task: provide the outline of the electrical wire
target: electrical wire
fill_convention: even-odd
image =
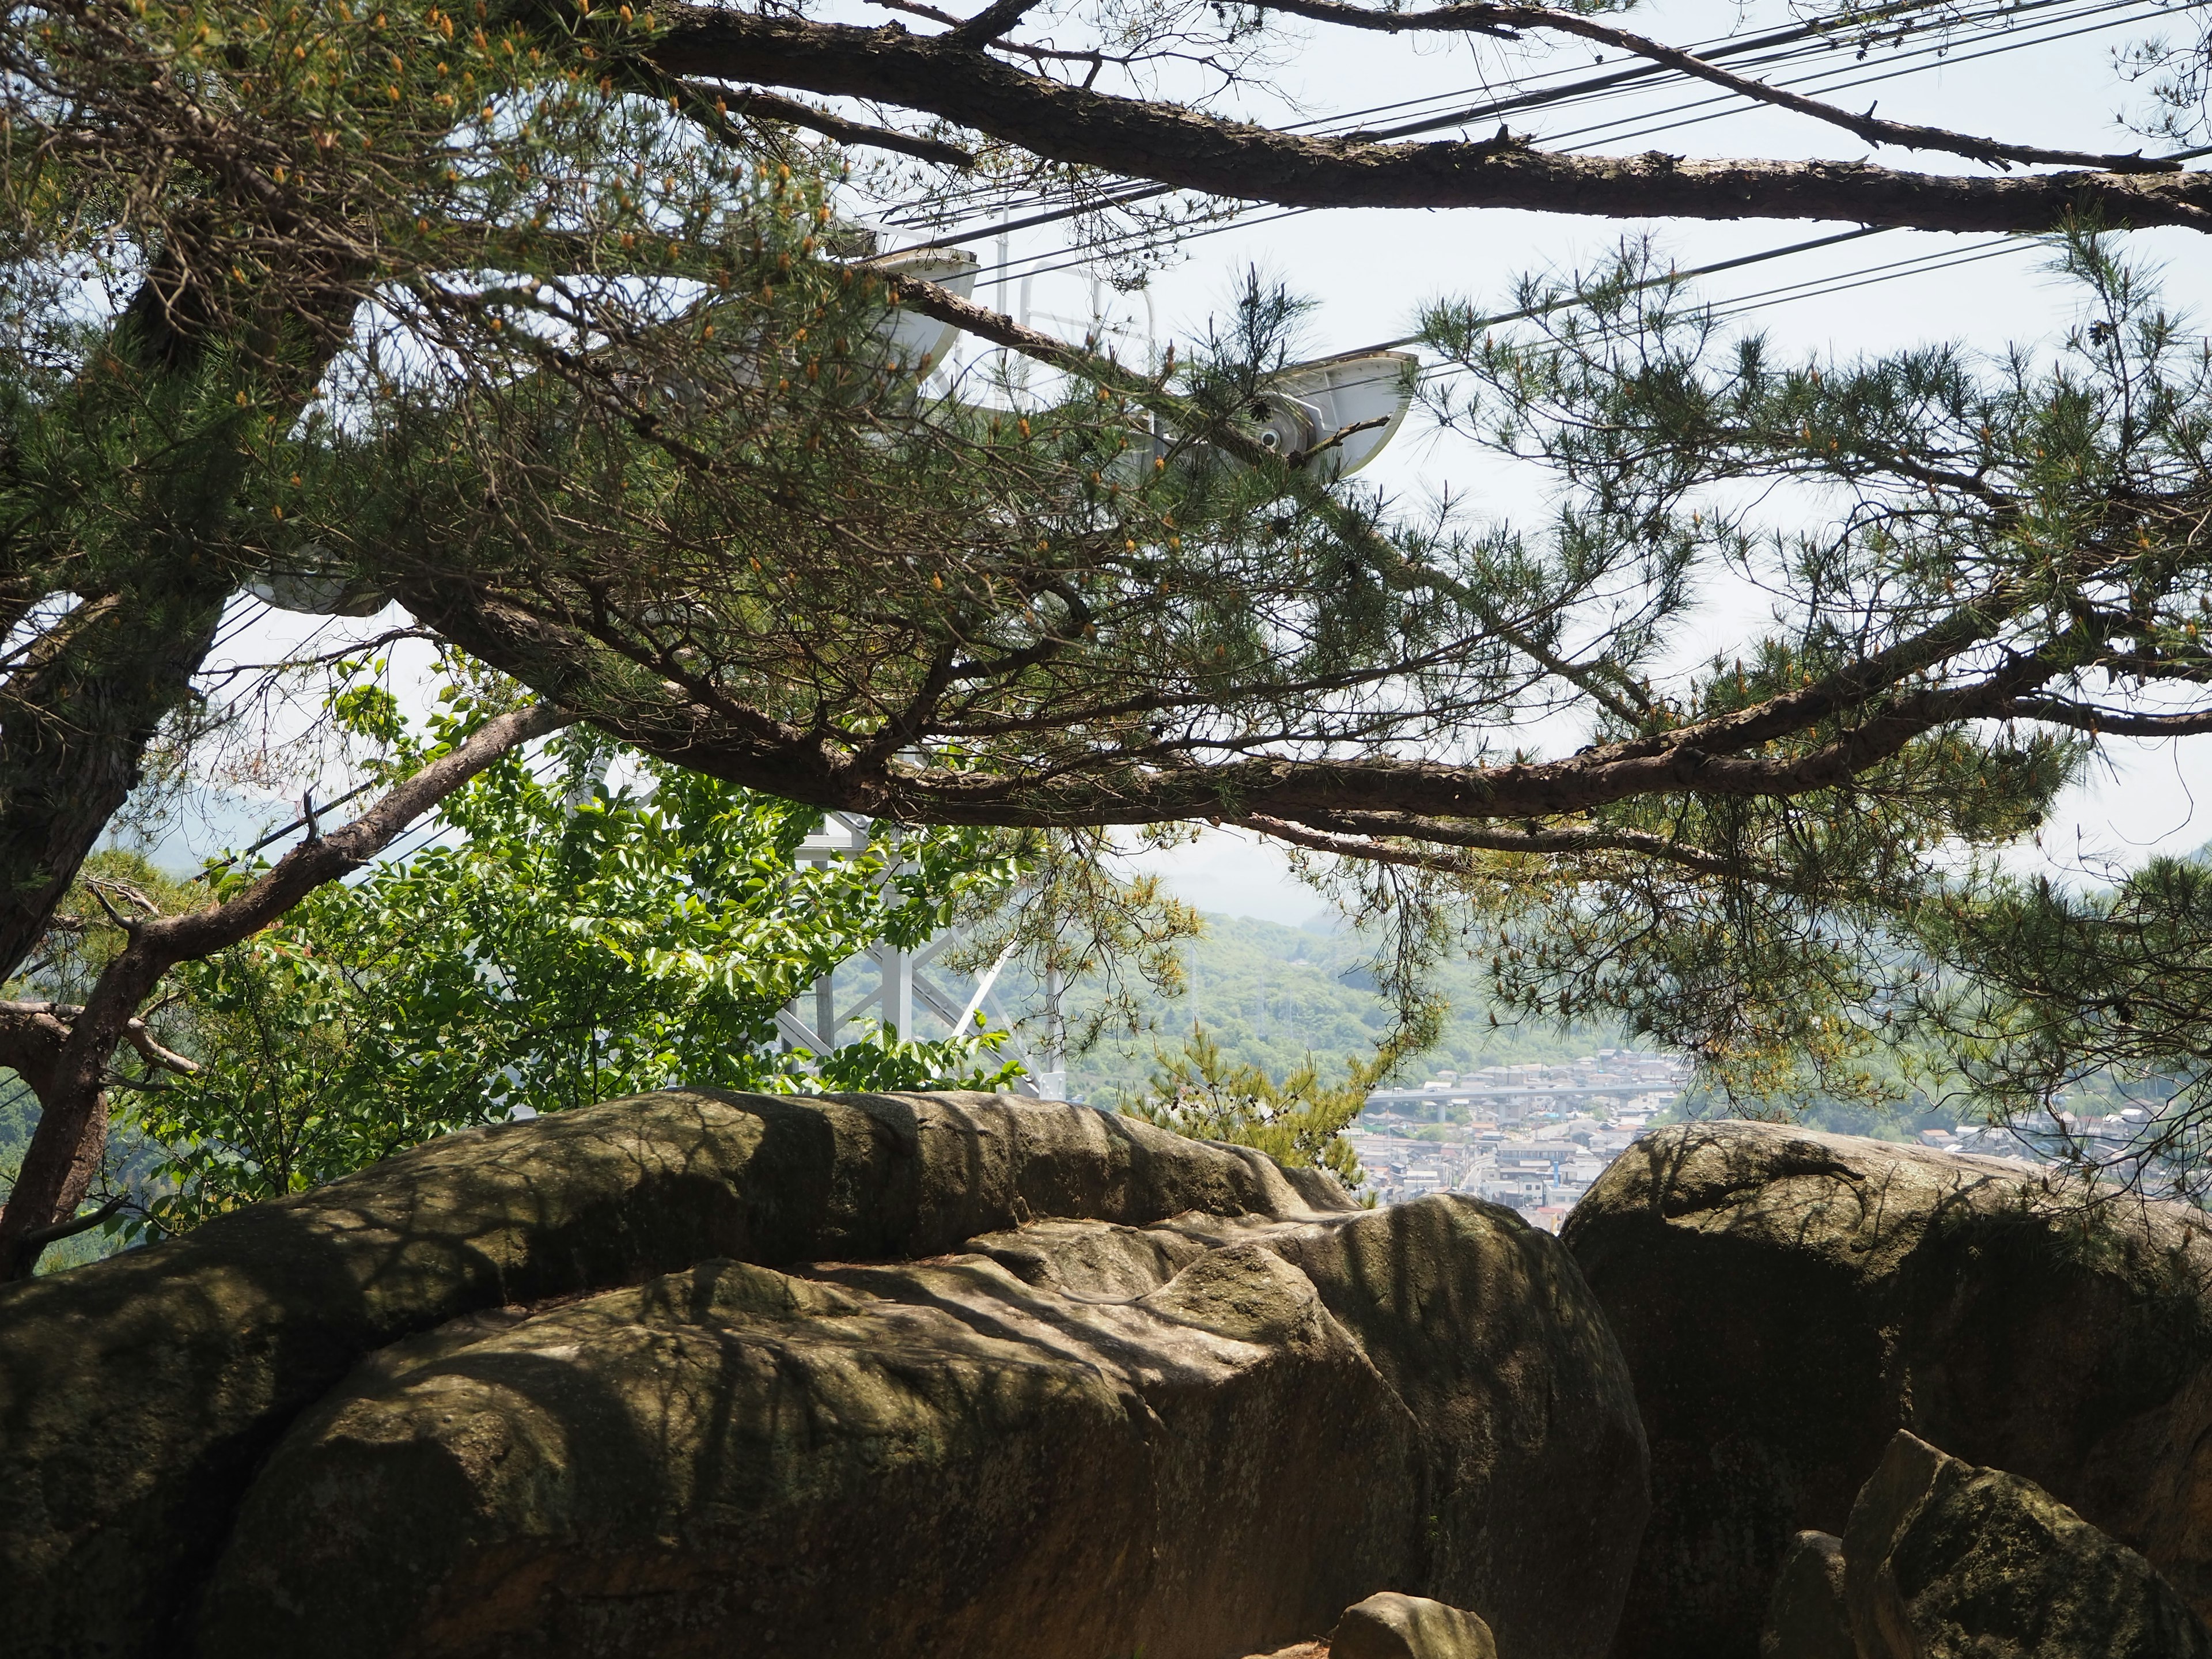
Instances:
[[[2026,238],[2002,237],[1963,250],[1953,250],[1829,275],[1826,276],[1715,301],[1708,312],[1713,320],[1725,320],[1800,301],[1826,296],[1883,283],[2033,252],[2038,245]],[[1578,296],[1566,295],[1556,302],[1474,320],[1468,327],[1486,328],[1529,319],[1582,303]],[[1423,385],[1470,371],[1469,366],[1456,362],[1424,365],[1418,376]],[[1631,291],[1672,283],[1697,273],[1680,272],[1632,285]]]
[[[2166,9],[2152,2],[2132,16],[2115,17],[2074,29],[2040,33],[1979,51],[1947,54],[1931,48],[1913,56],[1936,58],[1940,62],[1885,65],[1881,70],[1821,84],[1826,76],[1850,71],[1827,70],[1776,84],[1820,97],[1924,72],[1931,67],[1951,67],[1980,61],[2014,51],[2050,45],[2166,15]],[[1580,138],[1577,149],[1600,142],[1622,143],[1675,131],[1749,111],[1739,101],[1744,95],[1723,90],[1715,95],[1677,106],[1676,113],[1713,105],[1729,106],[1683,118],[1617,133],[1613,130],[1625,123],[1614,122],[1547,137],[1547,142]],[[2100,6],[2087,15],[2106,9]]]
[[[339,619],[335,617],[325,617],[292,647],[295,660],[319,639],[336,625]],[[252,620],[258,621],[274,611],[276,608],[256,599],[255,602],[261,605],[263,610]],[[228,642],[245,630],[243,626],[234,629],[223,640],[217,641],[217,646]],[[234,665],[223,672],[234,673],[240,672],[242,665]],[[279,665],[259,665],[253,672],[261,672],[273,666],[283,666]],[[216,647],[210,647],[210,656]]]
[[[2136,6],[2144,8],[2148,15],[2162,15],[2199,8],[2205,0],[2190,0],[2189,3],[2171,7],[2159,5],[2151,0],[2027,0],[2027,4],[1997,6],[1978,16],[1961,21],[1969,24],[1986,19],[2011,19],[2030,13],[2072,8],[2070,15],[2041,20],[2046,26]],[[1853,51],[1856,59],[1863,59],[1869,48],[1849,41],[1826,39],[1825,24],[1814,26],[1807,32],[1822,35],[1816,43],[1753,59],[1745,68],[1766,68],[1794,61],[1830,56],[1838,52]],[[1431,118],[1380,132],[1376,137],[1401,137],[1491,118],[1495,114],[1514,112],[1493,104]],[[1904,57],[1946,57],[1953,49],[1948,36],[1919,46]],[[1693,47],[1689,49],[1709,62],[1722,62],[1738,54],[1730,48],[1706,51]],[[1668,82],[1692,82],[1698,80],[1685,71],[1668,70],[1663,79]],[[1546,99],[1543,106],[1549,108],[1583,100]],[[1605,78],[1619,85],[1629,77],[1626,70],[1620,76]],[[1720,88],[1720,96],[1741,96]],[[1848,22],[1848,18],[1830,21]]]
[[[208,865],[194,879],[211,881],[222,872],[245,860],[298,830],[307,827],[309,820],[304,815],[263,836],[247,848]],[[325,813],[348,804],[375,786],[372,783],[363,783],[329,803],[317,811],[318,820]]]
[[[2022,238],[2002,237],[1961,250],[1948,250],[1753,292],[1715,302],[1715,318],[1733,318],[1771,307],[2030,251],[2038,244]],[[1634,65],[1559,88],[1501,100],[1369,135],[1377,141],[1468,124],[1518,111],[1602,100],[1626,86],[1641,91],[1662,81],[1694,78],[1662,65]],[[2139,15],[2066,31],[2024,33],[1981,51],[1952,54],[1948,43],[1917,48],[1912,58],[1938,57],[1946,65],[1969,63],[2180,10],[2202,9],[2212,0],[2193,0],[2177,9],[2136,0],[2109,0],[2068,8],[2067,0],[2029,0],[2029,4],[1994,9],[2008,17],[2029,10],[2068,9],[2054,24],[2130,10]],[[1867,226],[1669,273],[1638,286],[1656,288],[1889,233],[1892,228]],[[1759,106],[1741,94],[1723,91],[1683,106],[1553,136],[1553,140],[1580,138],[1579,149],[1626,122],[1723,103],[1731,107],[1616,135],[1615,143],[1699,124]],[[1168,187],[1146,186],[1096,202],[981,226],[978,234],[1000,235],[1171,192]],[[1824,21],[1747,40],[1698,52],[1708,62],[1817,36],[1830,24]],[[403,860],[448,832],[434,815],[426,823],[394,839],[375,861]],[[1320,210],[1292,207],[1256,218],[1243,217],[1175,237],[1177,242],[1270,223]],[[227,619],[210,650],[229,643],[271,610],[266,603],[247,595],[236,619]],[[1836,82],[1820,90],[1838,91],[1923,72],[1928,64],[1901,65],[1893,58],[1875,73]],[[1577,295],[1480,319],[1471,326],[1487,327],[1528,319],[1577,304]],[[1449,95],[1434,94],[1297,124],[1290,131],[1353,120]],[[269,834],[206,873],[230,866],[307,825],[304,816]],[[1060,264],[1036,266],[1020,273],[1024,279],[1097,263],[1095,248]],[[1421,336],[1407,336],[1359,349],[1377,352],[1420,343]],[[1024,260],[1010,260],[977,273],[1006,281]],[[1422,370],[1424,380],[1464,371],[1461,364],[1436,364]],[[330,803],[324,811],[348,804],[374,787],[364,783]],[[549,757],[531,769],[533,781],[543,784],[557,768]],[[1777,84],[1802,88],[1839,71],[1828,70]],[[1824,40],[1819,47],[1773,57],[1814,56],[1844,47]],[[302,643],[310,642],[333,624],[328,619]],[[2205,152],[2199,149],[2171,159],[2191,159]]]
[[[272,609],[255,595],[240,593],[234,601],[235,611],[221,618],[216,633],[208,647],[210,654],[233,641],[249,627],[261,620]]]
[[[989,281],[1002,283],[1057,272],[1114,258],[1133,258],[1234,228],[1255,228],[1326,209],[1294,206],[1255,217],[1241,213],[1224,222],[1199,229],[1167,232],[1141,228],[1077,247],[1065,247],[979,268],[975,279],[979,285]],[[1610,133],[1608,142],[1623,143],[1757,109],[1761,106],[1736,94],[1723,93],[1666,111],[1648,112],[1645,116],[1676,113],[1714,102],[1729,106],[1702,116]],[[2049,44],[2094,30],[2083,29],[2055,35],[2022,35],[1981,52],[1947,58],[1945,66]],[[2145,9],[2142,0],[2101,0],[2100,4],[2075,10],[2075,16],[2134,9],[2142,15],[2098,24],[2099,30],[2166,14],[2169,9],[2153,4]],[[1000,234],[1098,210],[1097,205],[1041,215],[978,233]],[[1887,67],[1879,73],[1838,84],[1838,90],[1924,71],[1930,64],[1908,68]],[[1573,153],[1590,148],[1598,139],[1585,137],[1583,143],[1556,144],[1564,153]],[[2212,0],[2191,0],[2183,9],[2200,9]],[[1815,76],[1778,83],[1792,88],[1820,77]],[[2191,159],[2205,152],[2197,149],[2166,159]],[[1607,130],[1593,128],[1560,137],[1571,137]],[[1133,192],[1103,206],[1141,198]],[[1057,263],[1037,265],[1032,261],[1056,259]],[[1142,195],[1170,193],[1155,189]]]
[[[213,864],[197,878],[205,879],[240,862],[308,825],[309,819],[303,814],[264,836],[250,846]],[[386,861],[396,857],[403,857],[447,832],[433,813],[419,828],[402,832],[374,861]],[[360,785],[315,809],[317,821],[378,787],[373,781]],[[542,784],[559,769],[560,761],[543,750],[531,770],[532,781]]]
[[[1714,302],[1711,314],[1719,319],[1804,299],[1826,296],[1877,283],[2038,251],[2041,244],[2029,239],[2007,236],[1961,251],[1917,258],[1732,297]]]
[[[1960,52],[1951,32],[1905,54],[1909,58],[1954,64],[1971,62],[2092,32],[2084,28],[2055,33],[2053,26],[2131,10],[2136,16],[2112,18],[2096,27],[2106,28],[2203,8],[2209,0],[2189,0],[2180,6],[2162,6],[2151,0],[2027,0],[2027,4],[1997,6],[1964,20],[1968,23],[2051,10],[2060,13],[1982,51]],[[1563,86],[1500,99],[1494,95],[1483,104],[1361,135],[1376,142],[1486,120],[1535,108],[1559,108],[1653,89],[1668,83],[1692,82],[1696,78],[1660,64],[1632,64],[1629,67]],[[993,222],[989,215],[1008,211],[1018,198],[1004,198],[981,216],[956,222],[919,246],[939,246],[1024,229],[1174,193],[1171,187],[1147,185],[1003,222]],[[1778,41],[1813,36],[1814,43],[1753,58],[1747,69],[1849,51],[1863,58],[1863,45],[1825,38],[1826,29],[1850,21],[1840,16],[1748,40],[1728,41],[1708,49],[1703,42],[1691,48],[1710,61],[1723,60]],[[1757,107],[1758,100],[1723,89],[1665,110],[1625,117],[1616,125],[1718,104],[1730,106],[1705,116],[1618,135],[1615,143]],[[1462,96],[1475,88],[1294,123],[1284,130],[1292,131],[1324,127],[1345,132],[1367,116],[1414,104]],[[1894,56],[1874,73],[1838,82],[1833,91],[1923,71],[1932,65],[1926,61],[1902,68]],[[1796,88],[1850,70],[1832,65],[1778,84]],[[1504,84],[1520,87],[1567,70],[1550,70]],[[884,222],[900,227],[924,222],[909,217]],[[1607,131],[1601,126],[1578,131],[1593,133]],[[935,199],[940,206],[948,198],[941,193]]]
[[[1714,301],[1712,314],[1718,320],[1775,307],[2006,256],[2033,252],[2041,246],[2034,238],[2005,236],[1970,245],[1966,250],[1950,248]],[[1631,286],[1630,292],[1660,287],[1894,232],[1891,227],[1865,227],[1689,268],[1674,270]],[[1571,293],[1552,301],[1475,319],[1468,326],[1486,329],[1533,319],[1585,303],[1584,296]],[[1424,336],[1410,335],[1370,343],[1334,356],[1355,356],[1420,345]],[[1419,374],[1423,380],[1467,372],[1464,365],[1448,363],[1425,366]]]
[[[1482,121],[1535,107],[1554,107],[1604,99],[1692,78],[1681,70],[1623,53],[1610,61],[1621,66],[1591,76],[1582,65],[1563,65],[1481,85],[1447,90],[1286,124],[1285,131],[1351,131],[1367,118],[1429,104],[1454,102],[1480,94],[1485,102],[1364,135],[1376,142]],[[1813,42],[1754,58],[1747,67],[1759,68],[1808,53],[1816,57],[1852,48],[1852,42],[1828,39],[1828,30],[1854,22],[1851,14],[1838,14],[1787,29],[1748,38],[1718,35],[1684,48],[1710,62],[1727,61],[1784,44]],[[2080,9],[2083,0],[2022,0],[2022,3],[2002,3],[1958,18],[1953,28],[2069,6]],[[935,195],[935,204],[982,197],[1004,187],[988,184]],[[2142,3],[2142,0],[2095,0],[2087,11]],[[1543,88],[1542,82],[1569,76],[1584,76],[1560,87]],[[1501,99],[1500,88],[1537,88]],[[1018,198],[1008,198],[985,213],[1000,212]],[[1914,11],[1939,7],[1943,0],[1929,0]],[[996,229],[985,220],[975,221],[982,230]],[[894,224],[926,222],[911,219],[887,221]]]

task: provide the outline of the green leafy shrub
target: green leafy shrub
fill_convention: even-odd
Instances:
[[[520,757],[497,765],[447,802],[441,818],[452,838],[319,891],[246,945],[177,971],[198,1073],[148,1086],[140,1120],[164,1152],[151,1222],[173,1231],[236,1205],[304,1188],[453,1129],[678,1084],[773,1091],[1000,1085],[1020,1070],[999,1054],[1006,1033],[981,1029],[932,1042],[881,1028],[821,1056],[780,1042],[775,1012],[837,964],[880,943],[912,950],[943,927],[963,898],[1010,884],[1016,869],[988,832],[880,830],[866,853],[820,865],[797,857],[820,812],[656,763],[641,763],[639,787],[590,783],[606,757],[571,739],[565,775],[542,781]]]
[[[1370,1060],[1351,1060],[1344,1082],[1323,1085],[1318,1066],[1310,1057],[1278,1082],[1259,1066],[1231,1063],[1202,1026],[1194,1026],[1178,1054],[1158,1051],[1163,1069],[1153,1075],[1146,1095],[1121,1102],[1122,1112],[1193,1138],[1225,1141],[1257,1148],[1287,1166],[1326,1168],[1354,1189],[1365,1177],[1345,1133],[1356,1122],[1369,1091],[1400,1056],[1387,1048]]]

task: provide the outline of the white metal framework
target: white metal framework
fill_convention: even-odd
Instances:
[[[981,975],[956,975],[942,963],[943,955],[960,940],[957,930],[947,930],[911,951],[883,943],[848,960],[817,981],[811,995],[796,998],[776,1015],[777,1031],[789,1045],[823,1055],[848,1040],[845,1028],[872,1015],[910,1041],[930,1027],[942,1025],[942,1036],[970,1030],[978,1011],[1012,1034],[1006,1050],[1030,1074],[1015,1085],[1017,1092],[1045,1098],[1064,1098],[1066,1089],[1065,1031],[1057,974],[1046,976],[1043,1033],[1034,1048],[1025,1042],[994,994],[995,981],[1012,954],[1011,946]],[[870,847],[871,821],[861,816],[832,811],[799,848],[799,861],[817,866],[861,854]],[[894,861],[884,879],[896,883],[901,868]],[[874,969],[872,988],[863,988],[871,966]]]

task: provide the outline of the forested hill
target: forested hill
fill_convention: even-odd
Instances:
[[[1070,1060],[1070,1092],[1098,1103],[1110,1103],[1120,1091],[1139,1089],[1153,1068],[1155,1047],[1175,1048],[1198,1021],[1232,1060],[1261,1064],[1277,1074],[1297,1065],[1310,1054],[1324,1063],[1325,1075],[1340,1075],[1346,1056],[1370,1054],[1389,1024],[1389,1009],[1365,969],[1372,945],[1325,917],[1301,927],[1208,913],[1205,934],[1185,949],[1189,988],[1180,999],[1146,996],[1143,1006],[1155,1030],[1133,1043],[1109,1037],[1091,1054]],[[1448,966],[1439,988],[1452,1001],[1453,1013],[1444,1042],[1407,1067],[1421,1074],[1516,1061],[1573,1058],[1619,1041],[1611,1031],[1579,1030],[1563,1036],[1546,1026],[1490,1026],[1488,1006],[1473,963]],[[1081,990],[1069,1000],[1073,1011],[1086,1006]]]

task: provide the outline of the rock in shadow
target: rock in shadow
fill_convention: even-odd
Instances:
[[[301,1649],[348,1659],[791,1652],[818,1659],[1040,1659],[1141,1650],[1151,1659],[1216,1659],[1296,1641],[1376,1589],[1460,1583],[1513,1620],[1526,1659],[1599,1659],[1635,1553],[1644,1473],[1629,1379],[1570,1260],[1549,1236],[1474,1200],[1437,1197],[1396,1210],[1278,1219],[1194,1212],[1151,1228],[1054,1219],[979,1236],[973,1249],[918,1262],[714,1265],[527,1316],[461,1322],[385,1350],[297,1424],[253,1486],[206,1601],[198,1650],[210,1656]]]
[[[2029,1166],[1765,1124],[1729,1122],[1670,1127],[1639,1141],[1592,1188],[1563,1230],[1632,1370],[1651,1454],[1653,1515],[1614,1648],[1620,1659],[1751,1659],[1783,1559],[1801,1530],[1842,1534],[1859,1485],[1900,1427],[2031,1480],[2149,1560],[2201,1613],[2212,1604],[2212,1224],[2193,1210],[2131,1200],[2088,1207],[2047,1191]]]
[[[180,1650],[194,1598],[222,1549],[247,1482],[289,1424],[372,1352],[471,1314],[627,1285],[714,1258],[774,1264],[829,1257],[902,1257],[942,1252],[973,1234],[1057,1213],[1141,1224],[1195,1208],[1279,1218],[1349,1200],[1292,1182],[1257,1152],[1200,1144],[1077,1107],[983,1095],[845,1097],[809,1101],[676,1091],[444,1138],[314,1192],[219,1218],[183,1238],[0,1291],[0,1583],[6,1584],[8,1651],[33,1656],[168,1655]]]
[[[2212,1632],[2142,1556],[2093,1527],[2035,1484],[2001,1470],[1974,1467],[1900,1431],[1857,1497],[1843,1539],[1806,1533],[1789,1556],[1761,1650],[1770,1659],[2186,1659],[2212,1656]]]

